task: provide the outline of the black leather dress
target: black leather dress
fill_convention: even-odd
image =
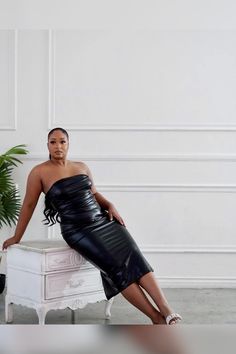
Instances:
[[[89,177],[85,174],[79,174],[61,179],[54,183],[45,196],[45,208],[44,213],[48,221],[56,222],[60,222],[61,232],[64,239],[68,245],[77,251],[86,259],[93,264],[100,270],[105,294],[108,300],[123,290],[148,272],[153,271],[153,269],[141,253],[137,245],[125,226],[121,224],[114,218],[110,221],[107,211],[103,210],[96,200],[91,190],[92,183]]]

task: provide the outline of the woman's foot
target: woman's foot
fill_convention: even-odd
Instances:
[[[182,318],[179,314],[174,312],[169,306],[170,305],[166,304],[162,306],[161,307],[161,314],[165,319],[165,323],[169,325],[171,325],[179,323],[182,319]]]
[[[182,318],[178,313],[174,313],[169,307],[167,311],[165,311],[165,316],[158,310],[156,309],[151,319],[154,325],[155,324],[162,324],[173,325],[179,323],[182,319]]]
[[[156,309],[155,313],[151,319],[154,325],[155,324],[166,324],[166,321],[163,315],[157,310]]]

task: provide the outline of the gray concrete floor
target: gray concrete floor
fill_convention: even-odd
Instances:
[[[168,288],[163,290],[168,301],[172,309],[182,315],[183,319],[182,324],[191,324],[195,325],[204,324],[236,324],[236,289],[172,289]],[[112,316],[110,320],[104,320],[104,301],[97,303],[89,304],[83,309],[79,309],[74,312],[74,320],[73,322],[72,311],[68,309],[52,311],[48,312],[46,318],[46,324],[112,324],[116,325],[137,324],[151,324],[150,320],[143,314],[125,300],[121,294],[116,296],[111,310]],[[17,305],[13,305],[13,324],[37,324],[38,320],[37,315],[35,310]],[[0,297],[0,324],[5,324],[4,315],[4,305],[5,291]]]

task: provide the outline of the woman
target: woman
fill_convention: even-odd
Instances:
[[[53,128],[48,135],[49,160],[34,167],[28,176],[26,192],[14,236],[4,241],[3,250],[11,245],[20,242],[38,201],[41,192],[45,192],[45,207],[44,214],[48,223],[60,222],[62,236],[70,247],[78,251],[83,257],[91,262],[100,270],[105,294],[108,299],[121,292],[126,299],[150,318],[153,324],[175,324],[182,319],[180,315],[173,313],[162,291],[153,275],[153,269],[141,253],[135,242],[127,230],[124,222],[113,204],[102,196],[96,189],[91,173],[87,165],[82,162],[73,162],[66,159],[69,146],[69,135],[63,128]],[[149,294],[159,309],[152,305],[145,294],[143,288]]]

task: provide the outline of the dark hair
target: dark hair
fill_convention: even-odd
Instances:
[[[48,140],[50,136],[54,131],[59,130],[64,134],[65,134],[68,140],[69,140],[69,136],[68,132],[64,129],[60,127],[55,127],[57,128],[53,128],[53,129],[49,131],[48,136]]]
[[[46,194],[45,199],[45,208],[43,212],[45,217],[45,218],[43,221],[45,225],[51,226],[58,222],[60,223],[60,218],[58,212],[51,201],[50,200]]]
[[[60,127],[56,127],[49,131],[48,136],[48,141],[50,137],[54,132],[55,131],[60,130],[65,136],[66,134],[66,136],[69,141],[69,136],[68,132],[64,129]],[[49,154],[49,159],[51,159],[51,154]]]

